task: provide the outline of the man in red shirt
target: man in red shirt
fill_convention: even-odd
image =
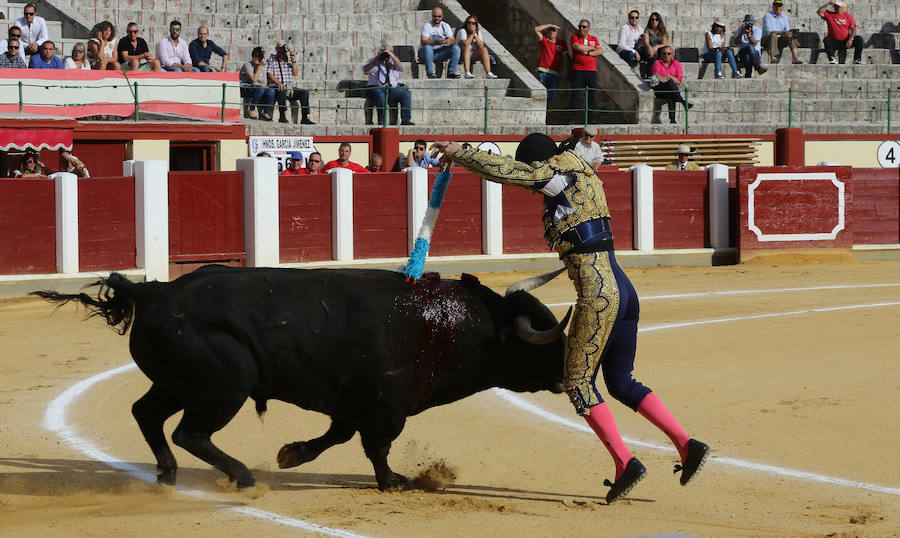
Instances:
[[[287,162],[287,167],[280,175],[288,176],[295,175],[305,175],[309,173],[305,168],[302,168],[302,164],[304,159],[302,153],[293,151],[288,153],[290,155]]]
[[[823,41],[825,50],[830,64],[838,64],[838,58],[834,55],[838,49],[846,54],[847,48],[854,47],[854,64],[866,64],[862,59],[863,39],[857,35],[857,26],[854,17],[846,12],[846,2],[839,0],[829,0],[829,2],[819,8],[816,13],[827,23],[827,34]],[[827,11],[828,6],[833,6],[833,11]]]
[[[570,83],[572,91],[570,95],[570,109],[584,109],[583,99],[584,91],[574,91],[583,88],[597,89],[596,57],[603,54],[603,50],[600,46],[599,41],[596,37],[589,34],[591,26],[590,20],[582,19],[579,23],[578,32],[572,35],[569,41],[573,64],[573,71]],[[595,102],[593,90],[588,90],[588,108],[593,110]],[[576,117],[583,117],[585,113],[575,111]]]
[[[342,142],[339,147],[339,159],[328,162],[322,170],[322,172],[327,172],[334,168],[346,168],[356,173],[368,173],[369,171],[364,167],[349,160],[351,153],[351,147],[349,142]]]
[[[547,89],[547,102],[548,108],[554,101],[558,93],[559,81],[559,74],[565,48],[564,44],[557,40],[560,28],[554,24],[543,24],[535,27],[534,29],[540,43],[540,55],[537,70],[537,78]]]

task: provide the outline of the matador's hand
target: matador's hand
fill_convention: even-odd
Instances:
[[[436,158],[439,153],[442,153],[441,160],[442,164],[449,166],[453,161],[453,155],[461,149],[461,147],[458,143],[447,141],[438,141],[433,143],[430,149],[432,154],[432,158]]]

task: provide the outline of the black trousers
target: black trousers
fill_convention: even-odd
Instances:
[[[583,118],[584,114],[584,92],[583,88],[591,88],[588,92],[588,105],[589,109],[595,109],[595,98],[593,89],[597,89],[597,75],[596,71],[573,70],[570,80],[570,86],[571,90],[569,107],[573,115]]]
[[[842,51],[846,53],[847,48],[846,44],[846,40],[839,40],[826,36],[823,40],[825,51],[829,59],[835,57],[835,51]],[[860,61],[862,58],[862,51],[864,46],[863,39],[858,35],[853,38],[852,44],[854,52],[854,61]]]
[[[672,80],[667,80],[666,82],[659,84],[653,88],[656,97],[667,101],[670,123],[676,123],[676,103],[681,102],[684,106],[686,103],[680,93],[678,86]]]
[[[298,101],[302,110],[302,118],[308,118],[310,112],[309,97],[309,93],[306,89],[295,88],[290,103],[294,116],[293,121],[297,123],[297,115]],[[283,118],[286,113],[287,90],[280,90],[276,89],[275,99],[280,113]]]

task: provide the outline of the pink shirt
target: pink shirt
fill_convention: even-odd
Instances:
[[[681,63],[673,59],[671,63],[668,67],[660,60],[656,61],[653,66],[652,73],[662,76],[671,76],[677,79],[679,83],[683,81],[683,71]]]

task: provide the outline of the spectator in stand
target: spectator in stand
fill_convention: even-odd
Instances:
[[[782,0],[774,0],[772,4],[772,10],[764,16],[762,32],[763,36],[762,45],[769,53],[769,63],[779,63],[784,47],[788,47],[791,51],[793,64],[803,64],[798,55],[799,35],[794,35],[787,15],[784,11],[784,5]]]
[[[73,69],[90,70],[92,69],[86,55],[86,48],[84,44],[80,42],[74,44],[71,52],[71,56],[66,57],[64,61],[64,69]]]
[[[131,70],[150,71],[163,71],[160,62],[149,49],[147,42],[139,36],[140,32],[138,25],[131,21],[127,26],[126,32],[126,36],[119,41],[117,47],[118,56],[122,64]]]
[[[680,63],[674,59],[673,47],[667,45],[660,50],[660,59],[655,62],[653,68],[653,74],[659,77],[659,82],[653,88],[656,97],[666,100],[668,105],[668,112],[670,123],[676,123],[676,102],[683,104],[687,110],[694,106],[686,102],[680,93],[680,86],[683,81],[683,69]]]
[[[92,31],[92,36],[88,41],[87,55],[90,63],[93,69],[102,70],[118,70],[122,67],[117,60],[117,56],[114,39],[116,32],[115,27],[108,21],[102,21],[96,25]]]
[[[616,51],[621,58],[627,62],[630,67],[635,67],[641,59],[641,55],[635,48],[640,42],[644,33],[644,28],[639,25],[639,20],[640,16],[638,10],[633,10],[628,13],[628,22],[620,27]]]
[[[180,36],[182,28],[180,21],[176,20],[171,20],[169,27],[170,35],[164,38],[158,42],[156,54],[160,61],[163,69],[167,71],[175,71],[188,72],[199,71],[199,69],[195,69],[191,62],[187,44]]]
[[[75,174],[79,179],[91,178],[88,170],[82,161],[72,154],[72,152],[64,149],[59,152],[60,171]]]
[[[430,152],[427,152],[427,145],[424,139],[417,139],[414,143],[413,147],[409,149],[406,157],[401,160],[401,168],[414,167],[420,167],[424,168],[431,167],[440,167],[440,163],[439,159],[431,156]]]
[[[44,18],[36,15],[36,8],[35,3],[29,2],[24,6],[23,17],[18,18],[14,24],[21,29],[21,44],[24,54],[31,55],[36,55],[44,41],[49,40],[49,35],[46,22]]]
[[[34,150],[28,149],[24,155],[18,169],[13,170],[13,177],[36,178],[43,178],[53,172],[47,168],[40,159],[39,153]]]
[[[659,12],[652,12],[649,18],[637,50],[640,52],[640,73],[642,78],[649,78],[652,65],[658,58],[658,52],[660,48],[668,44],[668,32]]]
[[[755,26],[756,20],[752,14],[746,14],[741,25],[736,31],[732,39],[734,46],[739,47],[737,56],[741,61],[745,68],[745,77],[751,79],[754,67],[760,75],[765,73],[768,69],[760,65],[762,30]]]
[[[23,69],[27,67],[24,59],[20,56],[19,52],[21,49],[20,40],[16,38],[10,38],[7,42],[7,52],[0,54],[0,68],[19,68]]]
[[[455,46],[456,42],[451,26],[443,20],[443,11],[441,7],[433,7],[431,14],[431,21],[425,23],[420,32],[420,47],[418,51],[418,58],[425,65],[427,76],[431,79],[436,78],[434,71],[434,61],[449,61],[447,78],[460,78],[456,71],[460,56],[460,48]]]
[[[302,167],[304,159],[302,153],[294,151],[290,152],[287,161],[287,167],[280,175],[284,176],[299,175],[307,175],[309,172]]]
[[[368,76],[366,95],[375,107],[379,125],[383,125],[385,118],[385,97],[387,96],[388,106],[400,105],[401,124],[409,126],[414,125],[411,119],[411,93],[405,84],[399,84],[399,75],[403,70],[402,62],[394,53],[391,45],[383,45],[363,66],[363,72]]]
[[[212,41],[208,39],[209,35],[209,29],[205,26],[198,27],[198,37],[189,44],[189,53],[192,65],[199,71],[203,72],[222,71],[226,71],[229,56],[227,52]],[[214,53],[222,57],[221,69],[217,69],[210,64],[211,56]]]
[[[323,169],[324,163],[321,154],[318,152],[314,152],[309,155],[305,169],[309,175],[320,174],[324,173]]]
[[[250,99],[244,116],[253,119],[259,118],[265,121],[272,121],[272,107],[275,97],[275,89],[266,87],[267,78],[265,53],[262,47],[256,46],[251,53],[251,61],[244,64],[240,71],[241,95],[243,99]]]
[[[585,161],[596,171],[600,165],[604,164],[605,158],[602,150],[599,145],[594,139],[598,133],[597,128],[592,126],[586,126],[583,130],[582,138],[579,139],[574,148],[574,152]]]
[[[704,61],[709,62],[713,62],[715,66],[715,78],[720,79],[724,78],[722,71],[722,59],[723,55],[727,58],[732,70],[732,78],[741,78],[742,76],[739,70],[733,53],[730,47],[725,42],[725,25],[724,20],[720,18],[716,18],[713,23],[710,31],[705,32],[705,41],[701,56]]]
[[[370,155],[369,164],[366,168],[368,171],[373,173],[382,171],[383,161],[383,157],[379,152],[374,152]]]
[[[345,168],[355,172],[366,173],[370,172],[365,167],[350,161],[351,150],[351,146],[349,142],[342,142],[339,147],[339,158],[326,164],[322,170],[322,172],[327,172],[332,169],[337,168]]]
[[[8,30],[8,38],[0,40],[0,49],[4,54],[8,49],[8,40],[13,38],[19,41],[18,55],[21,57],[23,64],[27,65],[26,59],[21,41],[21,37],[22,33],[20,28],[16,26],[10,26]]]
[[[488,79],[496,79],[498,77],[492,73],[490,61],[490,54],[480,34],[478,20],[474,15],[470,15],[464,22],[463,26],[458,29],[455,37],[457,45],[461,48],[461,52],[465,69],[465,78],[470,79],[475,77],[471,71],[472,56],[481,61]]]
[[[572,75],[570,81],[571,92],[570,97],[570,108],[575,116],[584,115],[576,109],[583,109],[584,105],[581,101],[584,97],[584,92],[575,90],[589,87],[587,107],[594,109],[594,91],[597,87],[596,58],[604,53],[598,39],[590,34],[591,22],[583,18],[578,24],[578,32],[572,35],[569,40],[571,53],[573,58]]]
[[[566,50],[565,44],[558,40],[560,27],[554,24],[536,25],[534,29],[540,43],[540,53],[537,71],[537,78],[547,89],[547,103],[548,107],[554,102],[558,94],[559,78],[563,57]]]
[[[863,39],[857,35],[857,25],[852,15],[846,12],[847,3],[840,0],[831,0],[817,10],[817,15],[825,21],[827,26],[827,34],[823,41],[825,50],[830,64],[838,64],[838,59],[835,54],[837,50],[846,53],[847,48],[854,47],[854,64],[866,64],[862,59]],[[833,11],[827,11],[828,6],[833,6]]]
[[[267,63],[267,72],[268,86],[276,89],[275,97],[280,115],[279,122],[288,123],[286,112],[286,101],[290,102],[293,123],[314,124],[309,118],[310,111],[309,98],[309,92],[304,89],[295,87],[294,82],[299,73],[299,69],[294,50],[289,50],[286,42],[279,40],[276,44],[276,53],[270,56]],[[302,120],[300,120],[298,111],[302,109]]]
[[[33,55],[28,68],[37,69],[65,69],[62,61],[59,57],[55,55],[55,45],[52,41],[48,40],[42,44],[38,55]]]
[[[676,152],[677,157],[675,161],[666,166],[666,170],[702,170],[696,163],[688,161],[694,150],[687,144],[682,143],[677,147]]]

